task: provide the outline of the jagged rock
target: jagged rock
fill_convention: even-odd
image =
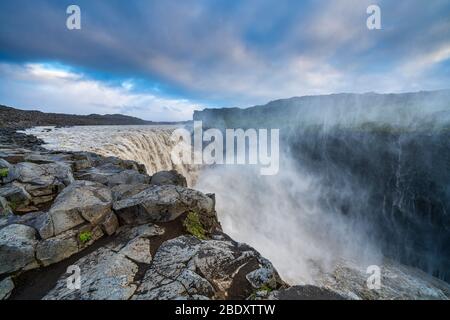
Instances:
[[[188,211],[195,211],[202,215],[210,215],[215,216],[214,208],[212,199],[200,192],[182,187],[169,185],[163,186],[152,186],[128,198],[114,202],[113,207],[115,211],[124,222],[128,224],[135,223],[139,223],[168,221],[172,221],[182,214]]]
[[[111,213],[111,207],[112,199],[110,190],[104,186],[100,184],[88,181],[76,181],[61,192],[55,200],[49,212],[52,218],[55,234],[59,234],[63,232],[79,225],[88,220],[92,224],[97,224],[102,221],[105,217]]]
[[[150,181],[150,177],[146,175],[142,174],[137,171],[128,169],[124,169],[120,166],[108,163],[102,166],[89,169],[84,172],[79,174],[78,177],[79,179],[91,181],[100,183],[111,187],[122,184],[135,184],[142,183],[146,184]]]
[[[100,248],[75,263],[81,270],[81,290],[71,290],[67,288],[67,274],[57,281],[56,286],[43,298],[46,300],[126,300],[132,296],[136,289],[134,282],[134,277],[138,270],[138,266],[122,254],[119,254],[107,248]]]
[[[21,224],[26,225],[32,227],[37,230],[39,234],[42,239],[46,239],[51,237],[54,235],[53,224],[50,215],[46,212],[34,212],[21,216],[16,216],[16,215],[8,217],[8,224]]]
[[[260,258],[259,261],[260,263],[259,268],[247,274],[246,278],[255,289],[261,288],[263,285],[269,287],[267,288],[275,289],[280,281],[280,279],[272,264],[268,260],[264,258]]]
[[[132,299],[169,299],[190,298],[195,295],[211,298],[222,298],[233,297],[236,293],[231,293],[234,281],[246,281],[245,276],[258,268],[258,263],[267,265],[267,260],[263,260],[255,250],[247,246],[227,241],[208,240],[203,241],[191,236],[182,236],[169,240],[162,244],[154,257],[152,265],[145,275],[141,285]],[[251,284],[247,281],[238,284],[243,296],[251,294]],[[281,279],[275,286],[276,289],[282,285]],[[279,279],[277,274],[274,278]],[[244,272],[242,277],[240,271]],[[270,283],[263,283],[264,286]]]
[[[71,256],[79,251],[77,237],[77,232],[73,230],[71,230],[52,238],[50,238],[40,242],[37,246],[36,255],[37,259],[45,266],[61,261]]]
[[[36,233],[34,229],[28,226],[16,224],[12,224],[0,229],[0,274],[9,273],[23,269],[35,263],[35,247],[37,242],[36,239]]]
[[[12,277],[8,277],[0,281],[0,300],[4,300],[8,299],[12,292],[14,288],[14,283],[11,278]]]
[[[161,171],[154,174],[151,178],[151,179],[150,183],[156,185],[176,185],[184,187],[187,187],[187,182],[185,177],[177,172],[176,170],[173,170],[169,171]]]

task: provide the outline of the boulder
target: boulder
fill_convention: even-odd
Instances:
[[[202,216],[215,216],[213,200],[202,193],[198,191],[177,186],[168,185],[162,186],[152,186],[130,197],[114,202],[113,208],[120,218],[127,224],[153,222],[165,222],[174,220],[182,214],[189,211],[195,211]]]
[[[94,225],[99,223],[111,213],[111,209],[112,199],[110,190],[102,185],[94,182],[86,181],[76,181],[61,192],[55,200],[49,211],[54,225],[54,231],[56,235],[75,227],[87,221]]]
[[[28,226],[17,224],[12,224],[0,229],[0,274],[9,273],[17,271],[25,268],[26,269],[35,263],[35,248],[37,243],[35,230]]]
[[[150,183],[154,185],[177,185],[183,187],[187,187],[187,183],[186,178],[175,170],[170,170],[172,171],[161,171],[154,174],[151,178]]]

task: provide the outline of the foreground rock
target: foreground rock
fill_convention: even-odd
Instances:
[[[158,249],[154,257],[151,256],[151,247],[165,231],[152,223],[126,230],[120,232],[120,238],[104,248],[99,249],[74,263],[79,266],[83,275],[81,282],[81,290],[71,290],[67,288],[67,274],[60,278],[55,287],[46,295],[44,299],[128,299],[143,300],[166,299],[218,299],[237,298],[244,299],[250,296],[261,287],[278,289],[285,285],[271,264],[250,247],[236,243],[222,236],[220,240],[200,240],[192,236],[182,235],[164,242]],[[145,272],[143,277],[138,274],[139,268]]]

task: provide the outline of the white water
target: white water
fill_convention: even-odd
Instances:
[[[236,166],[220,166],[212,168],[204,168],[200,171],[198,167],[180,166],[174,165],[170,154],[173,144],[169,136],[176,127],[171,126],[82,126],[84,127],[52,128],[39,127],[25,131],[42,139],[47,143],[44,147],[55,150],[80,151],[90,151],[106,156],[115,156],[125,159],[137,161],[145,165],[149,174],[162,170],[176,169],[186,177],[189,185],[202,191],[216,193],[218,215],[225,232],[238,241],[247,243],[255,248],[273,263],[283,278],[292,284],[313,283],[324,272],[332,271],[338,259],[350,259],[362,266],[377,264],[379,257],[376,250],[359,231],[357,226],[341,217],[327,214],[319,208],[321,189],[320,181],[306,172],[300,172],[291,165],[290,159],[283,159],[278,176],[262,177],[255,168]]]
[[[186,165],[177,165],[171,155],[171,151],[174,143],[170,138],[172,131],[179,127],[175,126],[146,126],[79,126],[59,128],[49,127],[37,127],[24,131],[28,134],[32,134],[45,141],[44,147],[51,150],[78,151],[87,151],[96,153],[105,156],[113,156],[128,160],[133,160],[138,162],[144,164],[149,175],[151,175],[159,171],[175,169],[186,177],[189,186],[192,186],[195,182],[199,167]]]

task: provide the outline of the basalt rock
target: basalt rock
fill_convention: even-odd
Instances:
[[[183,187],[187,187],[187,182],[185,177],[177,172],[176,170],[173,170],[169,171],[161,171],[154,174],[151,178],[151,179],[150,183],[156,185],[177,185]]]

